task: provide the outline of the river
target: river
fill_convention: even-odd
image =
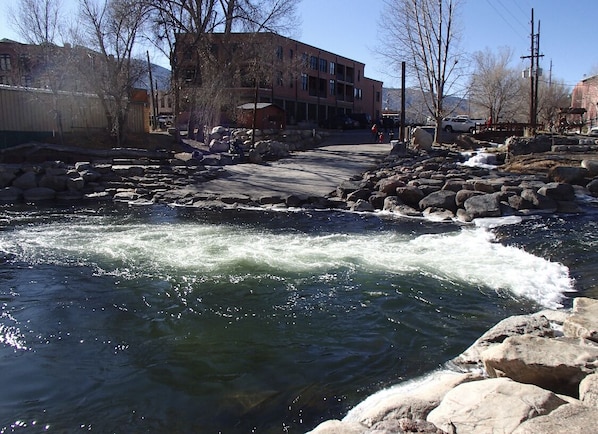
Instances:
[[[154,206],[0,207],[0,433],[76,432],[227,433],[304,433],[326,419],[343,417],[349,409],[376,391],[435,370],[467,348],[482,333],[503,318],[546,308],[570,307],[572,296],[597,297],[598,230],[593,205],[588,203],[589,213],[580,215],[491,220],[480,226],[402,218],[386,214],[364,214],[334,211],[203,210]]]

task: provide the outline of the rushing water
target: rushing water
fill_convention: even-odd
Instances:
[[[157,207],[124,209],[104,208],[34,209],[0,208],[0,432],[235,433],[303,433],[327,418],[339,418],[367,396],[387,386],[423,375],[460,353],[490,326],[509,315],[533,312],[546,307],[569,306],[572,293],[595,297],[598,232],[593,216],[547,217],[518,221],[494,229],[395,217],[326,211],[280,212],[249,210],[198,211]]]

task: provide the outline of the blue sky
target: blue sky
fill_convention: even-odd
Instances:
[[[540,51],[544,56],[540,61],[546,81],[552,69],[552,79],[562,81],[571,87],[586,76],[598,72],[598,33],[595,29],[598,15],[598,1],[571,2],[560,0],[461,0],[460,21],[463,30],[462,47],[466,53],[485,50],[495,51],[498,47],[507,46],[513,49],[513,67],[523,70],[530,62],[519,58],[530,54],[531,12],[533,7],[536,32],[540,22]],[[384,61],[376,53],[376,48],[384,39],[384,30],[378,27],[383,7],[383,0],[302,0],[299,7],[300,27],[292,37],[303,42],[367,64],[364,75],[384,82],[385,87],[399,87],[396,71],[389,71]],[[6,13],[6,3],[10,0],[0,0],[0,38],[19,39],[11,30]],[[76,4],[76,0],[62,0],[65,5]]]
[[[573,86],[587,74],[598,73],[598,1],[594,0],[574,2],[560,0],[462,0],[459,17],[462,28],[462,49],[468,53],[487,50],[496,52],[498,47],[507,46],[513,49],[513,67],[522,70],[529,66],[529,61],[519,57],[530,55],[531,11],[533,7],[536,33],[540,21],[540,54],[544,54],[539,63],[547,80],[552,61],[552,78]],[[384,31],[378,26],[383,8],[383,0],[303,0],[300,9],[302,17],[302,30],[298,40],[367,64],[365,76],[383,81],[386,87],[399,87],[400,83],[391,76],[400,75],[388,70],[383,59],[376,55],[376,46],[384,40]]]

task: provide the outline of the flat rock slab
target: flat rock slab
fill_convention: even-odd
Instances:
[[[191,187],[195,192],[199,192],[230,196],[237,195],[249,196],[252,200],[257,201],[262,197],[286,197],[290,195],[296,195],[325,196],[333,192],[340,183],[373,168],[389,154],[391,149],[390,144],[346,144],[325,146],[311,150],[293,153],[291,157],[263,164],[252,164],[248,163],[226,166],[228,176],[201,183]]]

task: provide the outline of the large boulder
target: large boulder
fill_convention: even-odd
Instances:
[[[5,187],[0,189],[0,202],[15,202],[21,199],[23,195],[23,190],[17,187],[11,186]]]
[[[395,194],[397,187],[404,187],[405,183],[402,175],[394,175],[389,177],[381,179],[377,184],[375,188],[379,191],[383,193],[390,194]]]
[[[69,179],[66,174],[60,175],[52,175],[47,172],[39,179],[39,187],[46,187],[52,189],[56,191],[62,191],[66,189],[67,180]]]
[[[572,313],[563,324],[563,333],[567,336],[573,338],[582,338],[597,342],[598,342],[598,300],[582,297],[574,298]]]
[[[486,217],[497,217],[501,216],[500,202],[498,194],[483,194],[481,195],[476,195],[469,198],[464,202],[464,207],[467,213],[472,219]]]
[[[464,206],[465,201],[471,197],[484,194],[483,192],[466,189],[462,189],[457,192],[455,199],[457,206],[461,208],[462,207]]]
[[[591,192],[592,194],[597,195],[598,195],[598,178],[596,178],[589,182],[586,186],[587,190]]]
[[[1,165],[0,168],[0,188],[10,186],[17,176],[18,168]]]
[[[549,137],[543,136],[538,136],[531,138],[512,136],[505,141],[506,148],[509,155],[520,155],[536,153],[547,152],[551,150],[552,146],[552,141]]]
[[[19,188],[23,190],[26,190],[34,188],[38,186],[36,174],[32,171],[28,171],[17,177],[13,182],[12,186]]]
[[[421,382],[416,382],[411,385],[399,385],[381,391],[369,397],[363,402],[349,412],[343,420],[349,422],[359,423],[366,426],[371,427],[383,421],[402,418],[417,419],[425,419],[430,412],[439,405],[445,395],[455,387],[463,383],[481,378],[471,374],[465,374],[446,371],[439,371],[428,377]]]
[[[307,434],[363,434],[366,430],[364,426],[357,423],[345,422],[337,420],[328,420],[321,423],[314,429],[308,432]]]
[[[540,194],[532,189],[524,188],[521,193],[521,198],[532,204],[535,207],[533,208],[555,212],[557,208],[557,204],[555,200],[552,199]]]
[[[66,181],[66,187],[68,191],[78,191],[82,190],[85,186],[85,180],[81,177],[68,177]]]
[[[575,201],[575,189],[571,184],[565,183],[551,182],[542,187],[537,192],[542,195],[552,199],[556,201]]]
[[[457,209],[456,200],[455,202],[456,192],[449,190],[440,190],[431,193],[419,201],[419,206],[420,210],[424,210],[428,208],[439,208],[452,211],[454,214]]]
[[[419,202],[424,198],[424,194],[422,190],[418,187],[411,185],[403,187],[397,187],[395,190],[397,197],[404,203],[413,206],[418,206]]]
[[[461,384],[447,393],[439,406],[428,415],[427,420],[447,432],[463,434],[496,433],[511,433],[523,422],[534,417],[549,413],[566,402],[555,394],[533,385],[518,383],[506,378],[495,378]]]
[[[582,167],[557,166],[550,169],[548,173],[548,176],[551,181],[562,183],[575,184],[584,184],[584,180],[588,175],[588,170]]]
[[[537,434],[541,433],[552,434],[562,433],[565,434],[584,434],[596,432],[597,428],[597,409],[575,404],[565,404],[557,408],[548,414],[536,417],[528,420],[524,422],[513,431],[513,434]]]
[[[365,187],[365,184],[361,181],[354,181],[350,180],[348,181],[344,181],[339,184],[336,189],[336,194],[338,197],[345,198],[351,193]]]
[[[534,336],[525,335],[508,337],[504,342],[485,351],[481,355],[486,371],[490,377],[507,377],[522,383],[534,384],[545,389],[574,397],[578,395],[579,382],[586,376],[596,371],[598,367],[598,347],[580,344],[578,340],[568,338],[552,339]]]
[[[579,398],[582,403],[587,406],[594,407],[598,412],[598,373],[594,373],[585,377],[581,382],[579,388]]]
[[[269,143],[268,153],[268,157],[277,159],[282,158],[288,157],[290,154],[290,152],[288,144],[279,141],[271,140]]]
[[[411,147],[416,150],[423,150],[428,151],[432,149],[433,141],[434,140],[433,136],[424,130],[420,128],[416,128],[413,130],[411,142]]]
[[[508,337],[513,336],[530,335],[549,338],[554,337],[554,330],[548,318],[542,313],[536,314],[512,316],[501,321],[486,332],[479,338],[467,349],[451,362],[467,369],[472,366],[478,366],[482,364],[481,355],[484,351],[493,346],[500,344]]]
[[[221,140],[213,139],[210,141],[209,148],[210,152],[215,153],[228,152],[229,148],[229,144],[226,142]]]
[[[581,167],[586,169],[589,177],[594,177],[598,176],[598,160],[594,159],[583,159],[581,163]]]

